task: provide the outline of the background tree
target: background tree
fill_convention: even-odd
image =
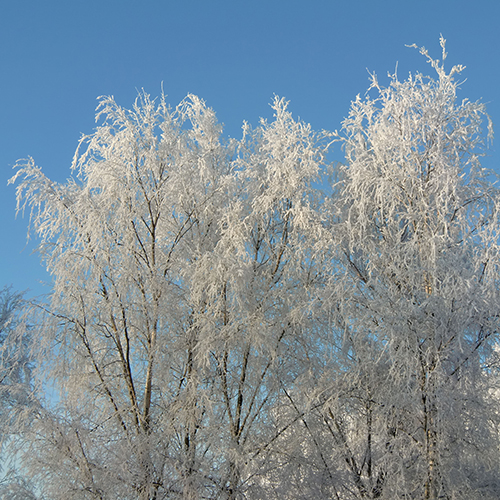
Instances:
[[[32,484],[23,477],[16,459],[16,451],[19,445],[19,435],[17,431],[23,428],[26,422],[26,416],[31,414],[33,410],[32,385],[31,371],[33,367],[29,354],[31,339],[29,326],[25,324],[24,314],[27,305],[24,299],[24,292],[15,292],[11,286],[5,286],[0,292],[0,475],[0,496],[6,499],[27,498],[36,498]],[[14,453],[7,453],[8,448]]]
[[[29,385],[30,375],[29,367],[26,357],[26,339],[22,339],[20,344],[13,348],[11,342],[15,336],[15,329],[19,322],[24,302],[23,297],[24,293],[13,291],[11,286],[5,286],[0,292],[0,343],[2,359],[0,381],[2,388],[2,402],[1,406],[3,415],[3,421],[6,417],[7,408],[11,407],[15,400],[16,387],[20,384],[24,386]]]

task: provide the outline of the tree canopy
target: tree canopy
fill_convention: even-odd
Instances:
[[[262,120],[255,129],[244,123],[242,139],[225,139],[214,112],[198,97],[190,95],[174,108],[142,92],[130,111],[108,97],[100,98],[95,132],[81,139],[67,183],[50,181],[32,159],[19,161],[12,182],[17,184],[18,211],[30,211],[30,231],[40,239],[39,253],[53,280],[48,303],[33,303],[26,315],[29,321],[29,356],[18,366],[30,366],[29,403],[3,409],[15,423],[9,433],[21,472],[35,484],[32,495],[52,499],[275,499],[290,498],[380,499],[497,498],[500,494],[498,367],[499,287],[499,193],[492,173],[480,167],[487,137],[481,127],[485,119],[490,138],[493,132],[483,103],[457,100],[459,66],[445,71],[445,44],[441,63],[422,50],[436,76],[411,75],[402,82],[394,74],[385,88],[374,75],[366,97],[356,97],[339,133],[315,132],[308,124],[293,118],[284,99],[273,99],[273,121]],[[345,162],[330,165],[327,153],[338,143],[344,148]]]

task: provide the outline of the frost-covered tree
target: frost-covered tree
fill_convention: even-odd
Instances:
[[[23,293],[13,291],[11,286],[6,286],[0,292],[0,346],[2,349],[2,370],[0,382],[3,386],[25,380],[27,375],[22,368],[26,368],[23,357],[26,353],[22,349],[18,349],[14,353],[10,348],[9,340],[14,336],[14,331],[19,321],[19,317],[21,313],[23,305]]]
[[[29,397],[31,378],[31,366],[28,354],[29,348],[29,339],[25,329],[22,324],[22,314],[24,306],[23,292],[14,292],[11,286],[6,286],[0,292],[0,450],[4,440],[9,438],[13,415],[20,407],[24,407],[29,404]]]
[[[31,227],[41,239],[40,252],[54,281],[50,303],[44,306],[43,324],[37,328],[36,351],[39,383],[50,380],[58,394],[34,417],[26,465],[50,498],[235,498],[260,484],[255,478],[263,474],[262,464],[276,433],[272,411],[284,384],[293,376],[292,345],[298,341],[305,282],[311,282],[310,260],[304,240],[311,210],[310,182],[317,176],[324,156],[316,144],[329,134],[314,135],[309,127],[292,119],[283,100],[274,100],[275,120],[252,131],[247,126],[243,141],[224,143],[214,113],[192,95],[171,111],[162,98],[157,105],[143,94],[131,112],[122,108],[109,98],[101,100],[99,118],[104,119],[93,135],[82,139],[83,154],[76,154],[72,170],[77,177],[62,185],[48,180],[31,159],[17,166],[19,210],[30,206]]]
[[[483,169],[479,162],[485,137],[480,127],[482,118],[486,117],[490,136],[492,128],[482,103],[457,100],[457,76],[464,68],[457,66],[446,72],[443,65],[446,56],[444,39],[442,62],[433,59],[422,49],[436,75],[436,79],[417,74],[402,82],[394,75],[386,89],[373,77],[371,89],[377,96],[356,99],[343,126],[346,161],[339,169],[338,197],[328,207],[332,214],[329,228],[340,252],[332,270],[331,303],[339,335],[337,353],[330,372],[324,374],[332,379],[329,389],[317,391],[325,403],[320,412],[324,435],[330,435],[335,459],[344,465],[344,486],[351,498],[497,498],[500,493],[498,462],[498,401],[490,397],[494,379],[488,367],[493,344],[498,341],[499,261],[499,191],[491,182],[493,174]]]
[[[32,423],[33,438],[29,458],[29,470],[38,478],[50,498],[161,498],[175,495],[189,497],[188,491],[212,487],[212,474],[202,457],[213,456],[214,443],[204,424],[209,415],[210,378],[203,370],[204,357],[200,354],[196,316],[204,304],[199,292],[190,285],[206,253],[211,252],[218,241],[219,223],[232,188],[230,181],[232,145],[225,147],[220,142],[221,129],[210,110],[196,97],[188,98],[171,112],[162,99],[157,105],[144,95],[131,111],[118,107],[112,99],[102,99],[99,116],[104,120],[93,135],[82,139],[83,154],[76,154],[72,170],[77,177],[62,185],[49,180],[31,160],[20,167],[19,201],[31,206],[31,223],[41,240],[40,252],[54,280],[53,291],[37,337],[38,381],[51,380],[56,394]]]
[[[273,123],[263,121],[255,131],[246,126],[235,171],[238,195],[232,201],[224,219],[220,242],[209,258],[210,265],[202,268],[199,279],[207,288],[205,301],[212,309],[198,319],[211,330],[203,333],[204,351],[209,352],[224,417],[225,427],[221,432],[230,446],[228,494],[230,498],[242,494],[264,496],[259,486],[273,465],[270,456],[275,438],[285,423],[277,417],[276,410],[286,388],[293,385],[299,367],[297,353],[310,341],[304,328],[309,320],[303,315],[310,298],[307,290],[314,287],[317,280],[312,252],[307,240],[311,233],[311,221],[315,219],[318,201],[310,182],[318,178],[323,160],[323,151],[330,134],[312,132],[309,126],[293,120],[284,100],[276,98],[273,105],[275,114]]]
[[[32,413],[34,406],[32,396],[32,379],[31,375],[32,365],[29,354],[31,339],[29,330],[24,323],[23,314],[26,305],[23,292],[15,292],[11,286],[5,286],[0,292],[0,497],[5,499],[26,498],[35,498],[31,484],[19,475],[18,464],[14,453],[8,453],[7,450],[16,450],[19,442],[19,430],[24,427],[24,417]]]

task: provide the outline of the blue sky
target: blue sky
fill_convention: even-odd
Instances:
[[[495,124],[500,123],[500,2],[496,0],[342,0],[269,0],[265,1],[217,0],[9,0],[0,6],[0,202],[2,211],[0,249],[0,287],[11,283],[16,290],[31,289],[31,295],[47,291],[38,283],[49,279],[32,251],[33,243],[26,245],[27,218],[15,217],[15,187],[6,185],[16,159],[31,156],[50,178],[62,182],[69,176],[72,157],[81,133],[91,133],[95,126],[94,115],[98,95],[113,95],[119,104],[130,108],[140,88],[156,97],[162,88],[173,107],[188,93],[198,94],[215,110],[228,135],[239,138],[243,119],[255,125],[260,117],[272,118],[269,104],[274,94],[288,98],[293,115],[310,123],[314,129],[338,129],[349,110],[350,101],[368,88],[368,70],[376,72],[386,84],[385,75],[398,65],[398,75],[404,80],[410,71],[430,74],[430,68],[416,50],[404,46],[410,44],[424,45],[436,57],[440,57],[439,33],[447,39],[448,63],[466,65],[460,98],[483,99]],[[484,164],[500,171],[498,149],[495,141]],[[342,160],[341,151],[336,151],[336,159]]]

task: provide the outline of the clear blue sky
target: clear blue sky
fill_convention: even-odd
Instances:
[[[243,119],[255,125],[260,116],[271,118],[269,103],[275,93],[290,100],[291,111],[317,129],[338,129],[348,111],[351,99],[368,88],[368,69],[383,77],[397,66],[401,80],[411,71],[431,72],[429,67],[415,49],[405,48],[405,44],[425,45],[435,57],[440,57],[439,35],[446,37],[449,65],[466,64],[461,97],[486,101],[493,122],[500,125],[500,0],[306,0],[139,0],[6,0],[0,8],[0,174],[1,231],[0,248],[0,287],[9,283],[19,290],[30,288],[33,295],[45,291],[37,282],[49,279],[26,243],[27,218],[15,217],[15,188],[6,184],[16,159],[31,156],[50,178],[63,182],[70,174],[69,167],[81,133],[92,133],[97,96],[112,94],[121,105],[131,107],[139,88],[158,96],[162,85],[171,105],[176,105],[188,92],[201,96],[216,112],[228,135],[239,138]],[[500,160],[495,141],[486,165],[497,169]]]

